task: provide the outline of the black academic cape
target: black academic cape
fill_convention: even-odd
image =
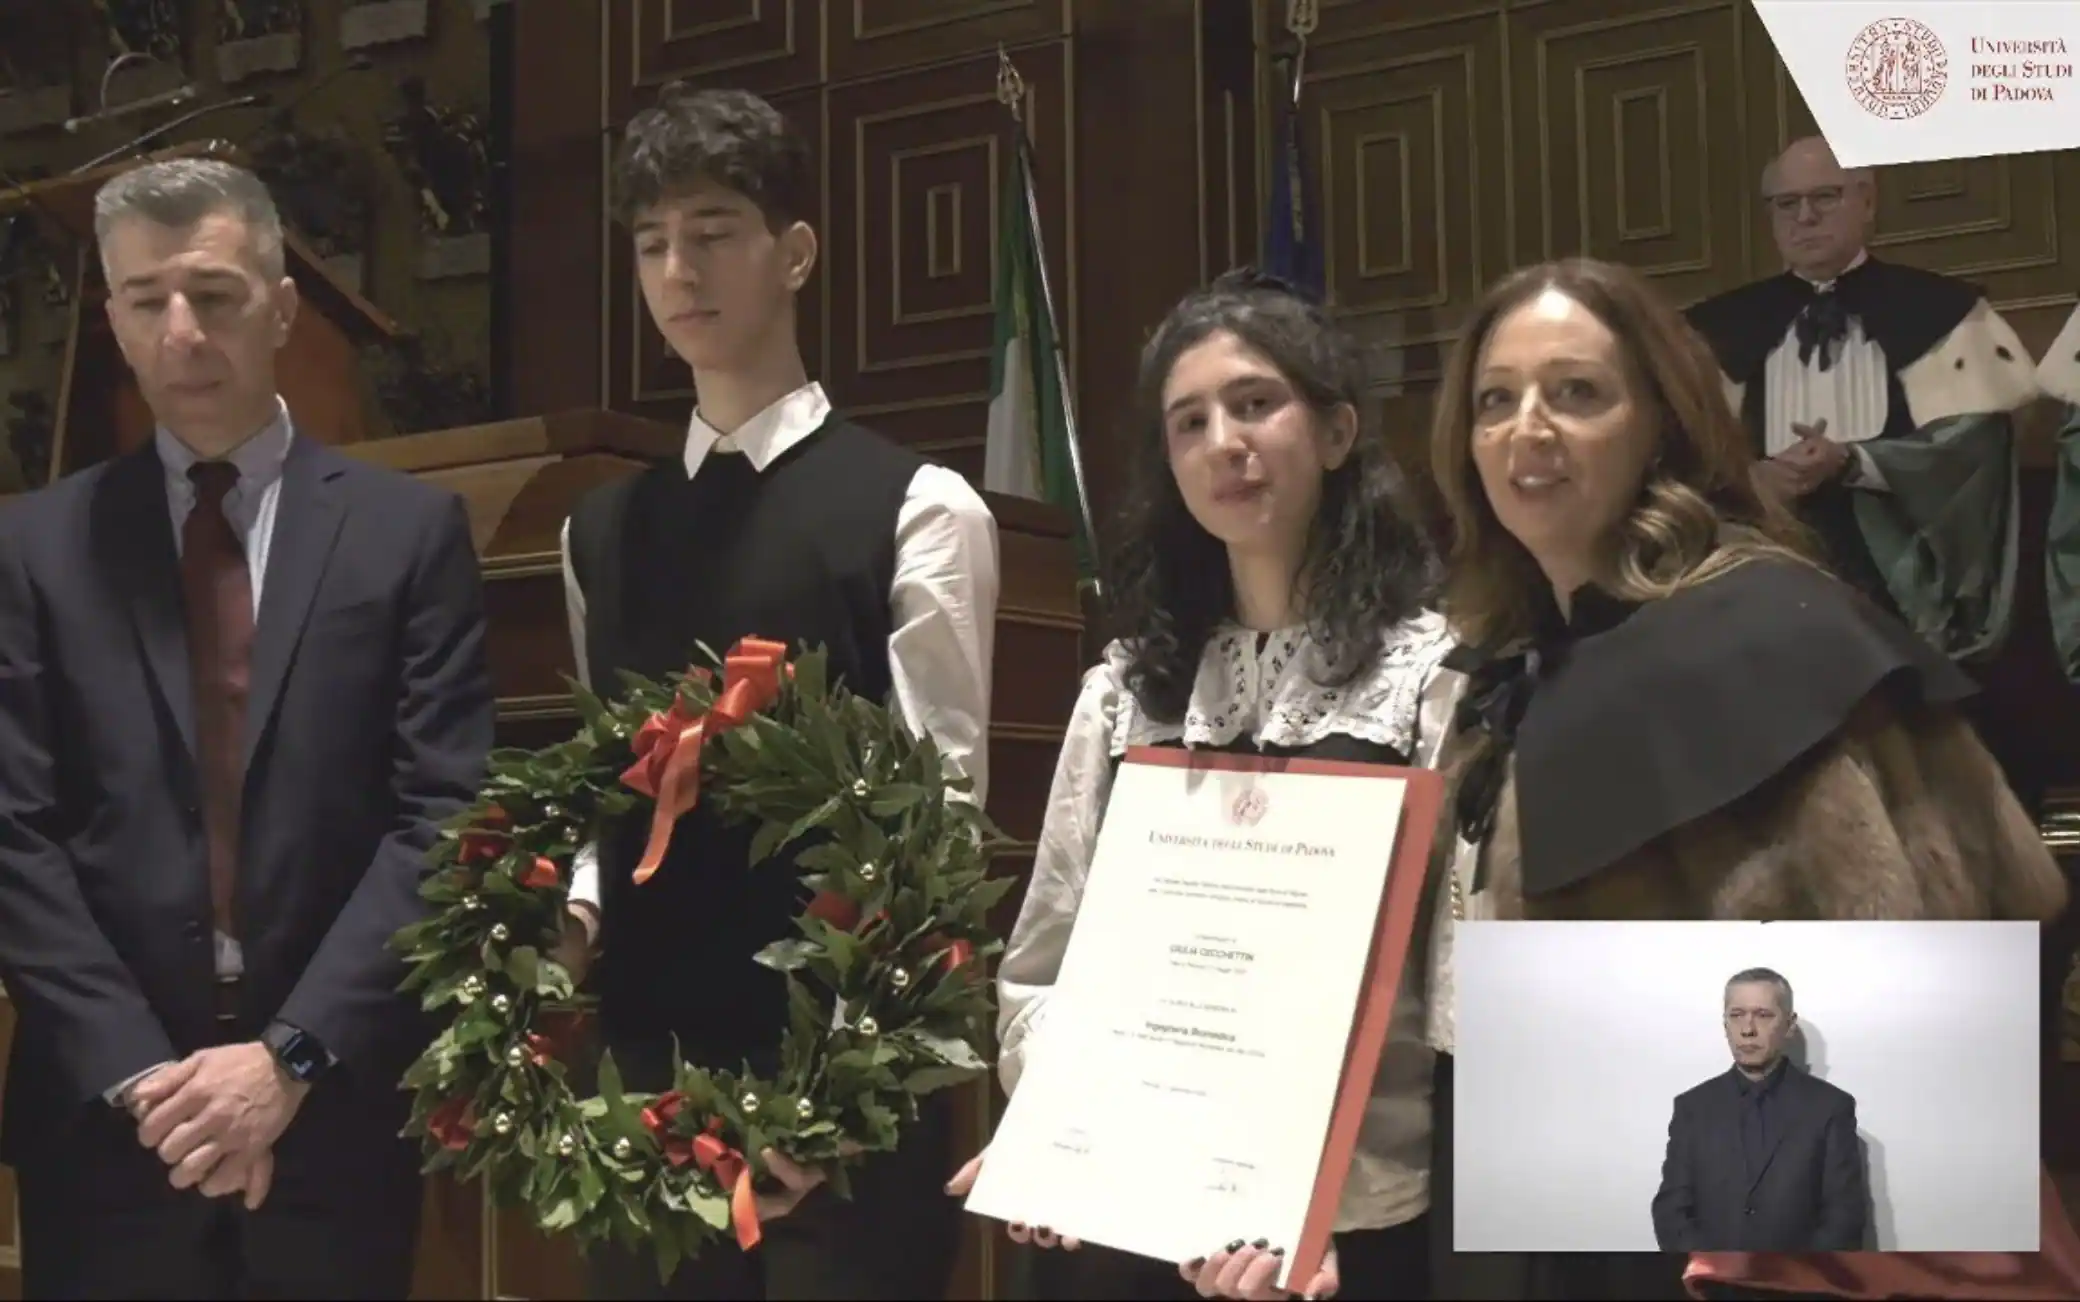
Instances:
[[[2047,528],[2046,553],[2047,598],[2055,644],[2069,680],[2080,685],[2080,308],[2076,308],[2038,366],[2037,377],[2042,394],[2061,405],[2062,413],[2056,445],[2054,495]]]
[[[1888,419],[1878,435],[1862,443],[1886,486],[1883,490],[1828,484],[1797,504],[1842,576],[1900,614],[1915,630],[1954,658],[1974,660],[1996,653],[2010,625],[2016,576],[2018,515],[2012,413],[2036,397],[2036,381],[2027,351],[1977,287],[1948,276],[1869,258],[1835,282],[1842,305],[1884,355],[1888,373]],[[1709,343],[1721,367],[1729,400],[1755,437],[1755,452],[1762,456],[1766,361],[1817,295],[1811,284],[1787,272],[1705,300],[1688,309],[1688,320]]]

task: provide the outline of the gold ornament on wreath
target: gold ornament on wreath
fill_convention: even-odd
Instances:
[[[407,981],[442,1029],[404,1078],[416,1100],[409,1132],[424,1140],[428,1170],[485,1179],[495,1201],[526,1208],[544,1232],[655,1248],[663,1272],[725,1233],[749,1249],[760,1237],[752,1185],[763,1150],[828,1171],[833,1192],[847,1194],[847,1168],[863,1156],[891,1150],[925,1094],[984,1074],[993,1003],[979,961],[996,951],[988,915],[1009,884],[988,872],[998,833],[945,771],[930,738],[916,738],[884,708],[827,682],[825,653],[811,650],[790,662],[783,644],[747,637],[721,659],[721,675],[695,668],[668,685],[625,674],[626,691],[611,704],[573,683],[583,723],[573,739],[538,751],[497,751],[479,799],[441,834],[423,892],[434,911],[395,938],[410,967]],[[567,971],[552,959],[566,913],[572,858],[610,819],[648,815],[651,834],[634,879],[641,884],[659,869],[676,820],[704,800],[726,821],[756,824],[750,871],[782,871],[764,862],[784,849],[812,894],[792,936],[765,947],[756,961],[786,974],[790,1018],[774,1079],[676,1064],[673,1089],[657,1096],[625,1092],[610,1054],[599,1063],[597,1096],[578,1097],[561,1056],[584,1006]]]

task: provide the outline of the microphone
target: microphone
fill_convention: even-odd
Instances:
[[[84,128],[104,122],[118,120],[163,107],[174,107],[192,100],[199,94],[198,88],[191,83],[168,91],[142,97],[86,115],[67,119],[63,125],[65,132],[75,134]]]
[[[154,141],[196,120],[231,109],[268,103],[268,97],[262,94],[251,94],[201,106],[148,131],[72,169],[69,174],[85,173]]]
[[[270,126],[285,123],[297,107],[347,73],[365,71],[373,67],[373,60],[365,55],[351,58],[339,67],[313,81],[283,103],[276,105],[273,97],[264,93],[249,94],[201,106],[156,127],[70,170],[70,174],[85,173],[134,151],[202,118],[232,109],[260,105],[274,106],[275,110],[269,121],[247,134],[240,144],[248,144]],[[187,86],[177,91],[132,102],[79,121],[99,121],[130,113],[152,103],[178,103],[193,95],[195,87]]]

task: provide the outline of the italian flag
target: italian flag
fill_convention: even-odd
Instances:
[[[1023,148],[1014,150],[1000,198],[994,296],[995,323],[983,485],[986,490],[1046,502],[1067,511],[1073,522],[1080,565],[1086,578],[1091,574],[1091,551],[1084,530],[1074,468],[1068,444],[1065,397],[1058,382],[1055,354],[1056,343],[1040,279],[1039,247],[1026,202],[1027,157]]]

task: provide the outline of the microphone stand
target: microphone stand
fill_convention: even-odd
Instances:
[[[84,173],[151,143],[196,120],[226,110],[269,103],[270,97],[264,94],[249,94],[196,108],[146,132],[74,169],[69,174]],[[373,61],[364,55],[350,60],[312,82],[274,111],[273,120],[286,120],[306,101],[347,73],[365,71],[373,66]],[[268,124],[264,123],[239,143],[250,143],[251,139],[267,129]]]
[[[150,130],[68,171],[68,175],[82,174],[117,159],[159,139],[181,127],[202,118],[226,110],[265,103],[266,96],[258,94],[250,94],[196,108]]]

